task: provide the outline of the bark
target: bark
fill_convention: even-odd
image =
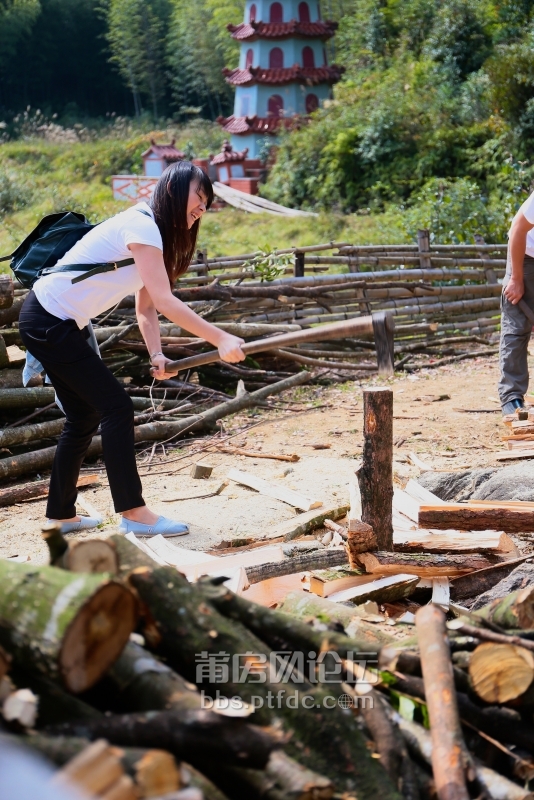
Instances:
[[[252,584],[271,578],[316,569],[323,569],[348,563],[345,547],[325,549],[288,558],[280,562],[257,565],[246,568],[247,580]]]
[[[154,422],[140,425],[135,428],[135,442],[154,441],[176,437],[183,433],[214,428],[218,420],[249,407],[270,396],[305,383],[309,377],[309,373],[302,372],[251,393],[221,404],[200,414],[188,417],[178,422]],[[0,481],[49,468],[52,464],[56,450],[56,446],[0,460]],[[101,436],[94,436],[85,457],[90,458],[100,455],[102,451]],[[4,392],[0,393],[0,410],[2,406]],[[38,390],[45,393],[49,390]]]
[[[100,718],[101,712],[85,701],[67,692],[57,683],[40,676],[23,668],[16,662],[11,670],[11,677],[16,686],[20,687],[29,688],[39,697],[37,723],[37,729],[50,725],[62,723],[74,719],[79,720]],[[28,668],[32,668],[30,663]]]
[[[34,499],[47,496],[49,489],[49,480],[42,480],[20,486],[8,487],[0,490],[0,507],[22,502],[26,500]],[[95,475],[81,475],[76,483],[78,488],[95,484],[99,482],[101,476]]]
[[[54,388],[44,387],[38,388],[22,388],[4,389],[0,394],[0,410],[9,409],[34,408],[43,407],[53,402],[55,398],[55,393]],[[18,374],[21,371],[17,370]]]
[[[451,599],[455,602],[474,597],[478,597],[484,593],[488,592],[508,576],[518,565],[522,563],[532,556],[526,556],[522,558],[510,560],[497,565],[473,572],[467,575],[456,578],[451,581]]]
[[[135,626],[137,610],[135,597],[125,586],[96,575],[76,575],[50,567],[44,567],[0,561],[0,584],[3,590],[0,596],[0,642],[18,663],[31,665],[32,670],[54,680],[59,680],[73,693],[84,691],[101,677],[121,652]]]
[[[384,552],[355,554],[354,558],[356,565],[364,567],[366,572],[387,575],[401,573],[415,574],[421,577],[438,577],[442,575],[452,576],[465,574],[474,570],[481,569],[503,561],[502,557],[493,555],[464,554],[460,555],[424,554],[408,554]]]
[[[484,701],[491,704],[502,704],[520,697],[530,686],[534,678],[534,655],[526,649],[509,644],[498,644],[487,642],[478,646],[471,655],[469,663],[469,674],[474,691]]]
[[[416,615],[416,628],[420,645],[421,661],[427,705],[430,721],[432,744],[432,766],[438,800],[469,800],[467,781],[472,770],[461,730],[458,710],[455,700],[455,691],[452,666],[447,640],[444,612],[435,605],[420,608]]]
[[[22,296],[14,298],[13,299],[12,303],[7,306],[8,307],[0,305],[0,327],[7,325],[10,325],[17,320],[18,321],[20,310],[26,297]]]
[[[486,791],[493,800],[532,800],[534,796],[532,793],[491,769],[479,764],[475,764],[476,777],[479,783]],[[417,757],[429,764],[432,762],[433,745],[430,733],[417,723],[400,718],[398,723],[402,734],[411,752]]]
[[[371,389],[364,391],[364,442],[361,466],[357,473],[362,503],[362,521],[372,527],[381,550],[393,550],[392,504],[393,496],[393,392],[388,389]]]
[[[445,529],[453,529],[469,531],[484,530],[497,530],[509,533],[534,532],[534,512],[530,511],[513,510],[504,508],[499,509],[471,508],[460,504],[456,505],[447,505],[433,506],[421,505],[419,512],[419,525],[424,528]]]
[[[173,711],[150,711],[139,714],[108,715],[98,720],[66,723],[48,728],[48,732],[54,735],[79,736],[92,740],[104,738],[113,744],[130,747],[153,747],[166,750],[181,760],[186,760],[200,767],[206,760],[227,765],[245,766],[255,769],[263,769],[277,742],[271,733],[256,726],[252,726],[238,719],[233,719],[205,710],[193,710],[178,714]]]
[[[534,628],[534,586],[530,586],[515,592],[503,598],[499,598],[475,612],[477,616],[505,629],[517,629],[530,630]]]
[[[67,541],[60,532],[60,526],[56,523],[47,523],[43,528],[42,535],[46,542],[50,553],[50,565],[77,573],[109,573],[115,575],[118,571],[118,560],[115,549],[111,543],[98,539],[90,539],[78,541]]]
[[[0,371],[0,389],[4,391],[28,391],[28,389],[23,389],[22,376],[22,368],[5,368]],[[38,387],[42,386],[43,380],[41,376],[35,376],[30,379],[29,387]],[[2,405],[2,402],[0,398],[0,408],[11,407]]]
[[[455,632],[487,641],[494,642],[500,644],[513,644],[534,652],[534,641],[515,635],[510,635],[498,633],[488,629],[476,627],[462,621],[462,625],[455,628]]]

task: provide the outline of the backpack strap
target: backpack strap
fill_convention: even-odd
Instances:
[[[13,256],[13,254],[11,254],[6,256],[0,257],[0,262],[6,261],[11,259]]]

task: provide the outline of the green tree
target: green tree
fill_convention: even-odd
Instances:
[[[166,36],[171,10],[169,0],[109,0],[106,12],[108,28],[107,37],[112,54],[112,61],[117,65],[120,73],[133,93],[136,116],[142,112],[141,97],[146,96],[151,103],[154,119],[158,119],[159,111],[158,104],[165,94],[166,89],[165,60]]]
[[[0,0],[0,69],[6,69],[9,60],[15,53],[20,39],[30,31],[40,11],[40,5],[39,0]]]

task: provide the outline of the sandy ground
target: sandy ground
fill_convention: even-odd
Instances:
[[[504,449],[497,393],[498,366],[496,357],[468,361],[385,380],[376,377],[360,383],[351,381],[327,388],[303,387],[283,396],[296,402],[290,409],[279,404],[276,409],[249,411],[224,420],[226,434],[238,434],[232,443],[266,453],[297,454],[301,459],[295,463],[218,453],[214,448],[200,454],[197,450],[216,440],[207,438],[161,454],[160,447],[148,467],[141,465],[152,449],[139,458],[146,502],[158,513],[188,522],[191,534],[170,540],[177,546],[206,550],[225,540],[245,536],[262,538],[274,524],[292,518],[297,511],[288,505],[231,482],[221,495],[206,499],[187,499],[216,490],[232,466],[284,485],[322,502],[348,502],[347,482],[353,478],[355,463],[361,453],[363,389],[373,385],[389,385],[394,393],[394,466],[396,483],[403,486],[410,477],[417,477],[422,471],[411,464],[407,455],[414,452],[433,469],[454,471],[470,467],[497,465],[495,456]],[[45,500],[38,500],[0,509],[0,556],[26,556],[34,563],[47,563],[47,553],[40,536],[40,526],[45,518]],[[100,469],[100,485],[84,490],[82,496],[104,515],[100,535],[107,536],[115,530],[119,517],[114,513],[104,470]],[[195,480],[189,476],[191,465],[199,460],[215,467],[209,480]],[[486,409],[494,413],[462,413],[460,409]],[[330,449],[313,450],[312,443],[330,444]],[[95,530],[72,537],[94,537]],[[441,395],[450,395],[450,399],[436,400]]]

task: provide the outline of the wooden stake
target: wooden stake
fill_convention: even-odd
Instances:
[[[438,800],[470,800],[466,784],[467,752],[461,730],[457,706],[452,665],[446,639],[445,614],[436,605],[429,605],[418,610],[416,614],[416,626],[420,647],[421,661],[427,705],[430,719],[432,743],[432,766]]]
[[[390,389],[378,388],[364,391],[364,435],[363,462],[357,473],[361,496],[362,508],[362,521],[371,526],[375,534],[380,549],[393,551],[392,506],[393,490],[393,393]]]

